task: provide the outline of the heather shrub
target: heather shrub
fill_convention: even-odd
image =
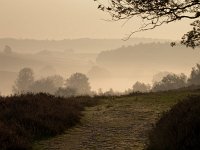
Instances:
[[[80,122],[80,119],[82,115],[81,111],[83,111],[85,106],[92,106],[96,104],[95,100],[89,97],[84,97],[68,98],[68,99],[60,97],[55,97],[51,95],[41,93],[36,95],[30,94],[7,97],[0,97],[0,144],[1,150],[5,150],[12,149],[12,150],[19,149],[30,149],[31,145],[33,141],[63,133],[64,131]]]
[[[147,150],[199,150],[200,148],[200,96],[191,96],[186,99],[173,106],[171,110],[163,114],[163,115],[158,121],[152,131],[150,132],[149,137],[149,142],[147,146]]]

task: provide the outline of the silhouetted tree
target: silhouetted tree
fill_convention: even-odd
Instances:
[[[150,86],[150,85],[143,83],[137,81],[133,86],[133,91],[136,92],[149,92],[151,87]]]
[[[72,75],[67,79],[66,84],[66,88],[73,89],[76,91],[77,95],[87,95],[91,93],[91,88],[88,80],[89,80],[87,76],[81,73],[76,73]]]
[[[187,79],[186,75],[182,73],[183,74],[178,75],[174,74],[168,74],[167,76],[163,77],[163,79],[159,82],[154,83],[152,90],[153,91],[165,91],[170,90],[177,89],[187,86]]]
[[[21,94],[29,92],[29,88],[32,84],[34,81],[34,74],[32,69],[30,68],[24,68],[21,70],[20,71],[13,87],[13,92],[16,94]]]
[[[128,20],[133,18],[140,17],[141,18],[143,23],[140,28],[140,29],[132,32],[128,38],[133,34],[137,32],[153,29],[164,24],[166,24],[184,19],[197,19],[200,17],[200,1],[198,0],[109,0],[105,2],[106,1],[100,0],[95,0],[93,1],[98,1],[99,5],[98,7],[99,9],[107,12],[111,15],[113,20],[117,21],[118,20]],[[182,44],[184,44],[187,46],[193,47],[198,46],[200,45],[200,20],[195,20],[191,25],[193,26],[193,30],[186,33],[183,37]],[[174,45],[173,43],[172,46]]]
[[[190,77],[188,80],[188,84],[191,85],[200,85],[200,64],[197,64],[196,67],[193,67],[191,72]]]

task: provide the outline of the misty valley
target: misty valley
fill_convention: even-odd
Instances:
[[[200,0],[63,0],[0,0],[0,150],[200,150],[200,14]]]
[[[171,47],[169,41],[148,39],[143,39],[137,38],[125,43],[115,42],[118,40],[104,40],[82,39],[76,40],[54,41],[25,40],[9,39],[1,39],[0,42],[1,51],[0,56],[0,80],[1,84],[0,89],[2,95],[12,94],[12,89],[17,78],[19,71],[24,68],[29,68],[33,70],[35,80],[39,80],[50,76],[59,75],[65,80],[75,73],[84,73],[89,79],[92,91],[98,92],[98,90],[107,91],[111,89],[117,92],[123,92],[132,88],[133,84],[138,81],[153,85],[154,81],[159,81],[164,76],[161,74],[172,73],[179,74],[183,73],[189,76],[192,68],[199,62],[198,50],[194,50],[181,46]],[[82,45],[79,47],[76,45]],[[101,47],[101,51],[99,47]],[[64,81],[62,86],[64,85]]]
[[[1,142],[0,146],[2,150],[13,149],[31,149],[35,150],[52,149],[60,149],[64,150],[73,149],[138,149],[138,150],[150,147],[159,147],[163,139],[167,143],[162,146],[171,144],[172,148],[176,146],[171,139],[169,133],[174,135],[177,141],[182,140],[192,131],[188,130],[179,132],[184,135],[180,137],[176,134],[178,129],[185,130],[185,127],[189,128],[194,125],[195,116],[199,113],[199,103],[200,75],[199,52],[198,48],[194,50],[181,45],[171,46],[168,40],[134,38],[127,42],[121,43],[121,40],[81,39],[57,41],[6,39],[0,39],[0,90],[1,94],[0,101],[0,137]],[[192,112],[192,118],[182,120],[180,116],[189,110],[193,110],[188,114],[188,118]],[[163,112],[167,112],[160,119],[158,118]],[[177,129],[171,130],[173,125],[177,125]],[[178,125],[177,120],[186,125]],[[170,117],[162,120],[166,116]],[[192,137],[196,139],[198,135]]]

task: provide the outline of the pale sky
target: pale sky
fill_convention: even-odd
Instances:
[[[133,30],[138,28],[139,22],[133,20],[122,27],[123,22],[110,22],[102,20],[104,19],[109,19],[109,16],[105,13],[97,9],[97,3],[94,2],[94,0],[0,0],[0,38],[6,37],[21,38],[44,39],[57,39],[80,38],[123,38]],[[166,25],[155,30],[136,34],[132,37],[147,37],[158,38],[175,39],[179,39],[186,31],[190,29],[189,24],[191,20],[189,21],[179,22],[168,25]]]

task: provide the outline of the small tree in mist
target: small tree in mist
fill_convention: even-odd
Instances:
[[[54,84],[53,80],[52,80],[48,78],[43,78],[41,79],[36,81],[32,83],[29,87],[29,92],[36,94],[39,93],[46,93],[54,95],[55,93],[58,89]]]
[[[187,77],[186,75],[182,73],[183,74],[178,75],[174,74],[168,74],[167,76],[163,77],[163,79],[159,82],[154,83],[152,90],[153,91],[165,91],[169,90],[178,89],[184,87],[188,86],[187,85]]]
[[[156,82],[160,82],[163,78],[164,77],[168,75],[169,74],[171,73],[169,72],[163,71],[165,72],[161,72],[157,73],[154,75],[153,76],[152,82],[155,83]]]
[[[67,79],[66,84],[66,88],[72,89],[75,90],[77,95],[89,95],[91,92],[91,88],[90,86],[88,77],[84,74],[80,73],[76,73],[72,75]]]
[[[76,89],[73,89],[68,87],[66,88],[60,88],[56,91],[55,96],[64,97],[73,97],[77,95]]]
[[[20,71],[13,87],[13,92],[16,94],[23,94],[29,92],[29,89],[32,84],[33,84],[34,80],[34,74],[32,69],[30,68],[24,68],[21,70]]]
[[[63,87],[64,83],[64,80],[62,76],[58,75],[55,75],[47,77],[47,79],[52,81],[55,87],[58,88]]]
[[[136,92],[145,92],[143,93],[148,92],[149,92],[151,87],[150,85],[143,83],[137,81],[133,86],[133,91]]]
[[[191,85],[200,85],[200,64],[197,64],[196,67],[193,67],[191,72],[190,77],[188,80],[188,84]]]

